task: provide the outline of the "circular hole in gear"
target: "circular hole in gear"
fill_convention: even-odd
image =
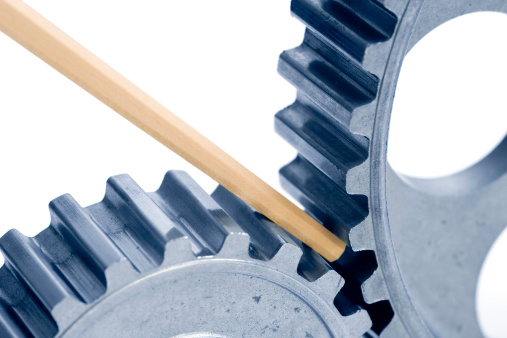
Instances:
[[[422,39],[408,54],[402,66],[393,107],[389,137],[388,160],[391,167],[405,182],[424,191],[437,194],[455,194],[481,187],[493,181],[507,171],[507,72],[507,17],[504,13],[480,12],[456,18],[438,27]]]
[[[491,338],[496,338],[507,337],[507,326],[505,322],[505,316],[507,313],[507,287],[507,270],[505,267],[505,263],[507,256],[507,227],[497,239],[491,248],[482,266],[477,286],[476,301],[477,314],[481,328],[485,336]]]

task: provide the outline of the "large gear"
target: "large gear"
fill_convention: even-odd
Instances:
[[[334,266],[347,280],[343,291],[369,312],[375,333],[388,337],[415,337],[432,336],[455,337],[477,337],[482,335],[475,311],[475,290],[480,268],[490,247],[507,223],[507,214],[504,203],[507,189],[506,160],[507,139],[481,162],[462,173],[438,180],[401,179],[389,168],[386,158],[390,116],[399,72],[404,58],[410,49],[428,33],[440,25],[461,15],[481,11],[507,12],[507,0],[452,0],[292,0],[292,13],[307,26],[303,43],[297,48],[284,52],[280,57],[279,72],[297,88],[298,96],[295,103],[278,113],[275,124],[277,131],[299,151],[298,158],[280,170],[283,186],[303,204],[305,208],[351,247]],[[340,308],[341,313],[350,313],[350,308]]]
[[[0,247],[7,262],[0,270],[0,337],[125,337],[129,336],[166,337],[358,337],[369,329],[371,322],[365,311],[349,316],[341,316],[332,302],[345,282],[320,256],[300,243],[224,189],[219,187],[210,198],[186,173],[174,171],[167,174],[159,190],[146,194],[127,174],[109,178],[103,202],[82,209],[70,195],[61,196],[50,203],[51,225],[34,238],[28,238],[13,229],[0,239]]]

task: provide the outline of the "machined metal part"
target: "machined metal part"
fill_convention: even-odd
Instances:
[[[507,223],[506,199],[507,195],[507,138],[483,161],[464,172],[438,180],[402,179],[390,169],[386,159],[390,116],[399,73],[404,58],[410,49],[428,33],[440,25],[461,15],[481,11],[507,12],[506,0],[383,0],[292,0],[292,13],[307,26],[304,42],[297,48],[285,52],[280,56],[279,72],[298,89],[297,101],[277,114],[275,125],[278,132],[299,151],[298,158],[280,170],[282,183],[315,217],[351,246],[351,250],[333,265],[346,279],[343,294],[355,295],[356,304],[368,310],[373,322],[373,330],[381,336],[390,337],[477,337],[482,336],[475,311],[475,291],[480,268],[490,247]],[[350,308],[340,308],[341,313],[350,313]]]
[[[507,189],[507,139],[485,159],[465,172],[439,180],[423,181],[399,177],[389,168],[386,158],[390,114],[403,57],[426,34],[444,22],[464,14],[480,11],[507,12],[506,0],[292,0],[292,12],[308,26],[303,45],[282,54],[278,71],[298,88],[297,101],[276,115],[276,130],[298,150],[298,158],[280,170],[283,184],[315,217],[351,246],[341,259],[329,266],[322,258],[220,187],[210,197],[183,172],[169,172],[158,192],[144,193],[126,174],[109,179],[104,201],[82,209],[68,194],[50,203],[51,225],[32,239],[13,230],[0,239],[0,248],[7,262],[0,269],[0,337],[104,336],[249,337],[356,337],[360,335],[390,337],[476,337],[481,335],[475,312],[475,289],[480,267],[491,245],[507,222],[507,209],[502,208]]]
[[[50,203],[51,225],[34,238],[28,238],[13,229],[0,239],[0,248],[7,262],[0,269],[0,337],[7,337],[261,337],[357,337],[367,332],[372,324],[365,310],[349,316],[340,315],[333,302],[345,281],[323,259],[220,186],[211,197],[184,172],[173,171],[167,174],[159,190],[147,194],[126,174],[108,179],[105,197],[102,202],[82,209],[70,195],[61,196]]]

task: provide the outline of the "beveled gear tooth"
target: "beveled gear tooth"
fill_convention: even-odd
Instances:
[[[344,181],[344,174],[351,168],[365,161],[368,155],[368,139],[353,134],[345,127],[329,116],[301,93],[296,102],[275,115],[275,130],[306,159],[325,174],[332,180],[338,184]]]
[[[105,293],[108,294],[113,292],[130,283],[139,277],[139,272],[126,257],[121,260],[113,263],[106,268],[104,272],[107,287]]]
[[[397,17],[381,5],[375,2],[367,0],[354,0],[356,1],[344,0],[329,1],[321,0],[292,0],[291,9],[294,15],[304,22],[306,26],[316,32],[330,44],[345,51],[357,60],[362,61],[366,49],[369,45],[384,41],[390,38],[396,27]]]
[[[313,289],[320,294],[322,298],[331,300],[331,302],[344,285],[345,281],[337,272],[333,270],[329,270],[324,274],[316,280],[312,282],[313,284]]]
[[[249,254],[248,254],[250,246],[250,237],[247,233],[243,233],[239,232],[230,234],[226,237],[223,243],[222,247],[220,251],[216,256],[218,258],[238,258],[246,260],[250,260]]]
[[[384,300],[389,298],[389,293],[385,285],[383,277],[381,270],[377,268],[373,273],[367,280],[362,283],[361,288],[364,299],[366,303],[371,304]]]
[[[365,337],[364,334],[366,332],[372,327],[372,322],[369,315],[367,311],[361,310],[349,316],[343,316],[344,321],[349,328],[350,326],[351,337]]]
[[[332,302],[345,283],[344,279],[318,254],[307,246],[301,243],[303,254],[298,266],[298,273],[310,282],[312,283],[312,289],[321,294],[322,298],[329,300],[331,304]]]
[[[25,237],[18,231],[14,229],[6,233],[0,240],[0,249],[4,255],[6,261],[15,274],[33,293],[48,312],[52,312],[61,302],[68,298],[75,298],[75,295],[61,278],[33,239]]]
[[[12,310],[8,309],[5,304],[0,303],[0,337],[11,338],[28,337],[29,333],[23,323],[18,319],[13,316]]]
[[[160,268],[165,268],[176,265],[192,261],[197,259],[192,248],[192,243],[189,238],[185,236],[180,234],[173,237],[166,245],[164,258]]]
[[[373,128],[373,123],[371,113],[372,108],[370,108],[378,102],[373,100],[373,102],[364,106],[356,108],[352,113],[350,120],[349,127],[350,132],[358,137],[362,137],[371,140],[371,131]]]
[[[373,232],[371,216],[369,214],[362,222],[357,225],[353,227],[349,233],[350,246],[353,251],[376,250],[375,243]]]
[[[299,91],[310,97],[313,97],[315,102],[327,112],[335,119],[344,125],[348,125],[352,111],[358,106],[371,102],[374,98],[375,94],[364,88],[352,79],[339,68],[321,56],[321,55],[306,44],[302,45],[294,49],[282,53],[279,60],[278,71],[283,77],[296,86]]]
[[[172,214],[179,221],[181,230],[190,238],[198,250],[197,254],[202,255],[213,255],[219,252],[225,239],[228,234],[241,232],[241,229],[222,209],[186,172],[178,171],[170,171],[166,175],[161,186],[156,192],[151,194],[156,203],[167,213]]]
[[[369,189],[368,189],[370,178],[370,163],[367,161],[355,167],[350,169],[347,173],[346,178],[346,189],[349,194],[354,195],[360,195],[369,196]]]
[[[278,270],[293,274],[293,273],[297,271],[303,252],[301,248],[293,244],[285,243],[287,244],[282,245],[278,251],[272,259],[268,261],[271,266]]]
[[[9,309],[10,318],[20,322],[19,329],[26,329],[27,333],[26,337],[52,337],[57,333],[58,329],[57,325],[50,314],[36,298],[36,296],[15,276],[15,272],[6,263],[0,269],[0,293],[1,301],[4,302]]]
[[[346,243],[349,244],[349,233],[350,229],[362,221],[368,215],[367,206],[367,199],[363,196],[350,196],[345,190],[330,179],[300,155],[293,161],[280,170],[282,187],[287,191],[295,198],[313,215],[327,228]]]
[[[55,306],[51,311],[51,315],[53,319],[56,323],[59,328],[67,327],[71,325],[87,308],[86,304],[79,301],[75,298],[68,297],[64,299]]]
[[[102,281],[105,285],[106,279],[104,273],[109,267],[126,259],[122,252],[118,249],[108,236],[106,235],[89,215],[70,195],[66,194],[54,200],[50,204],[51,226],[57,230],[82,258],[85,263]]]
[[[107,182],[106,193],[104,199],[104,203],[108,208],[123,224],[124,231],[140,246],[144,249],[144,254],[148,256],[151,264],[156,265],[161,263],[168,234],[173,228],[177,226],[177,222],[168,214],[163,212],[157,205],[137,184],[128,174],[110,177]]]
[[[263,259],[271,259],[278,251],[281,246],[288,242],[293,242],[289,235],[282,229],[234,195],[220,185],[212,194],[212,198],[218,202],[223,209],[250,237],[252,247],[250,251],[252,256]]]

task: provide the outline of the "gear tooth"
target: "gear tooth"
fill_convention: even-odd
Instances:
[[[82,302],[91,303],[105,292],[106,286],[105,277],[101,271],[95,271],[73,246],[58,233],[55,228],[51,226],[40,233],[35,238],[43,254],[47,259],[56,273],[66,282],[69,287]]]
[[[293,14],[306,24],[307,27],[316,32],[321,36],[329,43],[343,50],[356,59],[361,61],[368,45],[380,42],[385,41],[393,34],[398,19],[390,12],[378,3],[370,0],[339,0],[335,1],[315,0],[293,0],[291,7]]]
[[[328,300],[332,303],[333,299],[344,285],[345,283],[344,279],[334,270],[329,270],[316,280],[313,283],[312,287],[316,292],[320,294],[322,298]]]
[[[188,237],[184,236],[180,233],[173,237],[166,245],[165,253],[163,262],[161,268],[173,266],[179,264],[189,262],[197,259],[192,249],[192,244]]]
[[[5,305],[0,303],[0,337],[8,338],[12,338],[29,337],[30,335],[23,323],[16,318],[12,313],[12,310]]]
[[[287,244],[282,245],[278,251],[275,255],[268,263],[278,270],[284,271],[288,273],[293,273],[298,270],[298,267],[303,254],[302,250],[299,246],[289,243],[285,243]]]
[[[270,259],[277,253],[281,246],[288,242],[292,242],[292,240],[286,232],[261,214],[256,211],[244,202],[220,185],[212,194],[212,198],[216,200],[228,215],[234,219],[245,232],[249,234],[252,247],[250,252],[255,258]]]
[[[344,279],[319,255],[314,251],[305,245],[302,246],[303,254],[298,267],[298,273],[310,282],[312,283],[312,289],[316,292],[320,294],[322,298],[328,300],[329,300],[331,304],[338,293],[345,283]]]
[[[373,128],[373,124],[372,120],[374,120],[372,113],[375,109],[371,108],[376,104],[376,100],[375,102],[359,108],[355,109],[351,117],[349,127],[350,132],[355,135],[359,137],[363,137],[369,140],[373,137],[371,131]]]
[[[227,236],[232,233],[240,233],[241,229],[199,185],[186,173],[181,171],[170,171],[166,175],[160,188],[152,195],[154,199],[164,211],[175,216],[182,226],[182,230],[192,241],[199,255],[206,255],[217,254],[220,250]]]
[[[106,285],[106,271],[110,268],[117,269],[117,265],[131,265],[123,254],[106,234],[101,229],[84,209],[69,195],[64,195],[50,202],[51,225],[72,247],[77,253],[84,263],[100,280],[104,286],[110,287],[110,285]],[[78,278],[83,279],[82,274]],[[91,287],[94,285],[87,285]]]
[[[350,329],[350,337],[360,337],[372,327],[372,322],[369,315],[367,311],[361,310],[353,314],[348,316],[344,316],[343,319],[346,324]]]
[[[16,275],[24,282],[39,299],[46,309],[50,311],[60,302],[64,299],[72,296],[70,290],[64,286],[63,282],[41,251],[38,245],[31,238],[27,238],[18,231],[14,229],[6,233],[0,240],[0,249],[9,265],[14,270]]]
[[[352,79],[340,69],[324,58],[318,53],[306,44],[304,42],[303,45],[291,50],[283,52],[280,57],[278,70],[280,74],[295,86],[302,93],[309,97],[338,121],[344,125],[348,125],[350,120],[352,110],[359,106],[370,102],[375,98],[376,86],[373,93]]]
[[[350,169],[347,173],[346,178],[346,189],[349,194],[354,195],[363,195],[368,196],[369,192],[368,187],[369,187],[370,175],[369,176],[370,165],[368,161],[366,161],[361,164],[355,167]]]
[[[275,118],[275,130],[283,137],[303,156],[315,166],[336,182],[343,181],[343,172],[365,161],[368,155],[368,143],[367,139],[352,134],[339,123],[325,114],[316,106],[312,107],[310,102],[300,95],[295,103],[277,114]]]
[[[145,272],[160,265],[164,257],[166,244],[174,234],[178,225],[173,219],[172,215],[164,212],[128,175],[119,175],[108,179],[104,200],[100,203],[87,207],[86,211],[138,271]]]
[[[15,276],[16,273],[9,267],[8,263],[0,268],[0,294],[3,301],[9,309],[10,319],[20,323],[20,329],[26,328],[29,337],[53,337],[57,332],[58,328],[52,317],[29,288]]]
[[[3,253],[6,261],[16,276],[30,291],[36,298],[47,312],[51,313],[52,317],[58,325],[66,325],[68,316],[76,316],[83,304],[76,300],[78,296],[70,289],[70,285],[66,284],[57,273],[51,263],[41,250],[38,244],[32,239],[26,237],[16,230],[11,230],[0,239],[0,249]],[[65,311],[60,310],[65,307]]]
[[[223,258],[238,258],[242,259],[247,260],[251,259],[249,255],[250,243],[250,236],[245,233],[233,233],[228,235],[225,239],[221,249],[219,253],[217,253],[216,257]]]
[[[377,268],[373,273],[361,286],[363,296],[366,303],[371,304],[384,300],[389,298],[389,294],[384,282],[383,276],[381,271]]]
[[[108,208],[124,226],[124,231],[142,247],[145,255],[150,267],[158,266],[162,260],[167,239],[167,235],[177,224],[168,214],[164,213],[150,197],[127,175],[118,175],[108,179],[104,203]],[[136,245],[135,250],[129,250],[128,253],[135,253],[139,252]]]
[[[369,214],[361,223],[352,228],[349,234],[350,244],[351,250],[356,251],[375,250],[375,242],[374,240],[371,216]]]
[[[351,228],[362,221],[367,215],[367,209],[366,198],[359,196],[351,196],[346,193],[343,188],[338,185],[330,179],[301,156],[298,156],[295,160],[280,170],[282,187],[294,197],[312,214],[318,219],[331,231],[347,243],[349,243],[349,238],[348,234]]]
[[[59,328],[67,327],[71,325],[73,321],[86,311],[86,305],[75,298],[66,298],[59,302],[51,312],[51,314],[56,323]]]

